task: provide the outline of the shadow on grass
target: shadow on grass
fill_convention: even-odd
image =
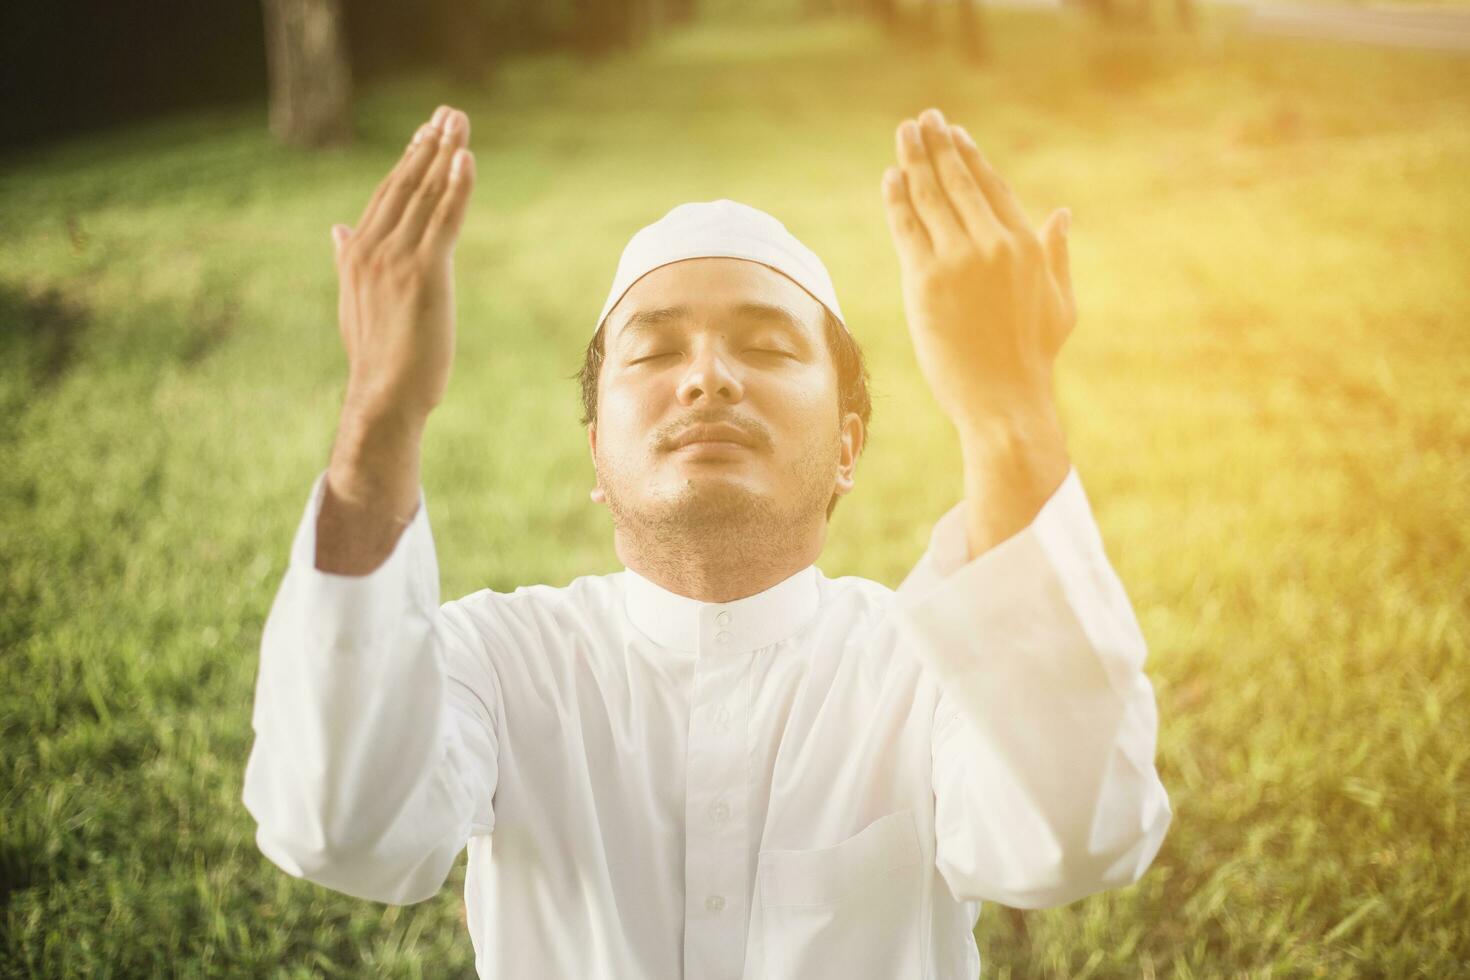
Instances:
[[[68,370],[74,359],[79,338],[89,322],[89,313],[81,303],[55,287],[36,292],[28,291],[0,281],[0,361],[23,372],[31,386],[44,389],[56,383]]]

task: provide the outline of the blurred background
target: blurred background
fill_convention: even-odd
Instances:
[[[491,0],[8,3],[0,11],[0,976],[474,976],[461,910],[463,861],[435,900],[401,909],[356,901],[290,878],[259,855],[240,797],[260,634],[313,479],[326,465],[345,383],[329,226],[353,221],[416,127],[442,101],[468,110],[479,181],[457,254],[458,354],[448,394],[429,427],[423,472],[446,598],[618,570],[605,510],[588,501],[592,478],[574,377],[626,238],[679,202],[729,197],[769,210],[826,260],[872,372],[875,413],[855,492],[837,509],[821,569],[898,584],[961,489],[958,446],[914,363],[878,188],[898,122],[933,104],[972,131],[1037,223],[1067,205],[1080,321],[1058,364],[1057,390],[1072,456],[1147,638],[1161,721],[1159,764],[1176,816],[1159,858],[1138,884],[1057,909],[1024,913],[986,905],[976,928],[985,977],[1445,977],[1470,975],[1470,546],[1470,80],[1465,5],[1282,5],[1184,0],[913,2],[906,0]]]

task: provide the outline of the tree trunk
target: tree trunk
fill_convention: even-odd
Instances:
[[[282,142],[302,146],[315,146],[346,141],[350,135],[349,111],[351,82],[343,33],[340,0],[263,0],[270,96],[269,123],[272,134]]]

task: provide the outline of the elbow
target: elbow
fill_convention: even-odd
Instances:
[[[1042,909],[1062,906],[1099,893],[1132,885],[1139,881],[1151,865],[1156,847],[1151,848],[1146,840],[1140,840],[1137,846],[1120,855],[1087,855],[1079,859],[1058,863],[1043,880],[1051,879],[1046,887],[1025,890],[1015,895],[1014,900],[1004,903],[1021,909]]]
[[[1032,886],[1014,889],[1004,904],[1023,909],[1043,909],[1065,905],[1102,892],[1136,884],[1152,865],[1172,821],[1172,812],[1161,786],[1155,804],[1128,834],[1110,833],[1105,842],[1100,841],[1095,845],[1054,852],[1054,859],[1034,869],[1028,879]]]
[[[936,862],[958,901],[990,901],[1017,909],[1036,910],[1066,905],[1097,893],[1137,883],[1154,862],[1173,816],[1161,787],[1153,802],[1126,831],[1109,822],[1106,834],[1080,835],[1073,842],[1051,833],[1032,836],[1024,842],[1012,838],[1008,846],[987,849],[957,848],[942,840]]]
[[[412,905],[435,897],[447,876],[454,854],[445,862],[437,852],[415,860],[391,859],[371,847],[333,845],[320,836],[307,834],[276,835],[262,824],[256,834],[257,847],[268,860],[291,876],[314,883],[351,897],[393,905]]]
[[[356,799],[349,803],[329,802],[300,789],[296,782],[282,778],[283,770],[261,766],[253,753],[247,770],[242,802],[257,824],[256,842],[261,854],[286,873],[352,897],[395,905],[410,905],[430,899],[440,890],[467,835],[454,833],[452,826],[424,820],[420,810],[379,800],[377,807]],[[436,806],[431,811],[449,816],[449,808]]]

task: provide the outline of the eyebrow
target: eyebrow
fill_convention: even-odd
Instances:
[[[799,342],[806,343],[806,332],[799,317],[785,306],[751,301],[741,303],[731,308],[731,314],[736,319],[755,324],[776,326]],[[642,333],[651,332],[662,332],[671,326],[687,320],[691,314],[690,308],[683,305],[636,311],[627,318],[619,337],[620,346]]]

